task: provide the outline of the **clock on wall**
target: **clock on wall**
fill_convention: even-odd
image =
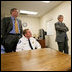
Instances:
[[[27,23],[25,21],[23,24],[24,27],[27,27]]]

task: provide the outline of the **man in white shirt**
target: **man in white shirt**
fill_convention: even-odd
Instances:
[[[19,39],[19,41],[16,48],[16,52],[20,51],[27,50],[40,49],[41,47],[41,46],[37,41],[35,38],[33,38],[31,33],[29,29],[25,29],[23,32],[23,37]]]

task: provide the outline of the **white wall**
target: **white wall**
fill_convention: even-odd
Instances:
[[[25,21],[27,23],[27,27],[23,27],[23,29],[28,29],[26,28],[30,29],[33,35],[34,36],[38,37],[39,35],[40,23],[40,19],[36,17],[32,17],[23,15],[20,15],[19,18],[22,22],[22,25]]]
[[[58,21],[57,20],[58,15],[62,14],[64,17],[64,23],[66,23],[66,25],[69,29],[69,33],[68,31],[67,34],[69,39],[68,43],[69,47],[69,54],[71,54],[71,2],[70,1],[66,1],[64,2],[49,12],[40,19],[41,27],[42,28],[45,30],[46,30],[47,25],[46,27],[46,22],[50,20],[51,19],[53,19],[53,24]],[[50,36],[46,36],[46,41],[47,39],[46,43],[47,41],[46,45],[49,45],[47,46],[58,50],[58,46],[56,42],[55,41],[56,33],[54,29],[54,35]]]

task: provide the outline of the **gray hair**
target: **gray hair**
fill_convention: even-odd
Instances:
[[[59,15],[57,19],[60,19],[58,18],[63,17],[63,15]]]

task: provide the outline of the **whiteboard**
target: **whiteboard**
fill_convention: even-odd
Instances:
[[[47,35],[54,35],[54,29],[55,31],[54,24],[53,20],[49,20],[51,21],[47,21],[46,26],[47,24]]]

